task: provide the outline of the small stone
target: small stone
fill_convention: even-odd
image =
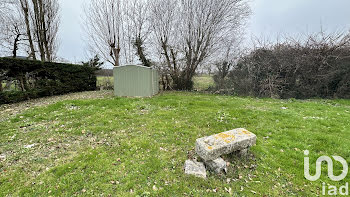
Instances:
[[[267,136],[262,138],[266,140],[270,138],[271,137]]]
[[[35,145],[36,144],[32,144],[30,145],[25,145],[24,148],[29,149],[34,147]]]
[[[191,160],[186,160],[185,165],[185,174],[192,175],[193,175],[200,178],[206,178],[206,170],[204,164],[202,162],[198,162]]]
[[[6,158],[6,155],[0,155],[0,160],[4,160],[5,162]]]
[[[232,188],[231,187],[227,188],[225,186],[225,191],[226,191],[230,194],[232,194]]]
[[[222,158],[218,158],[218,159],[211,161],[206,161],[205,163],[208,168],[212,171],[216,173],[220,173],[224,171],[226,174],[227,170],[227,164]]]

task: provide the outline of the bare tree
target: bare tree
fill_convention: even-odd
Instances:
[[[3,46],[4,47],[11,51],[13,59],[14,58],[16,58],[18,53],[19,47],[21,45],[25,45],[27,40],[25,31],[24,24],[16,15],[11,15],[7,17],[6,22],[4,26],[4,30],[5,42]]]
[[[10,9],[9,10],[9,5],[10,5],[9,1],[5,0],[0,0],[0,19],[2,22],[0,24],[0,45],[3,45],[4,39],[5,26],[6,22],[7,14],[8,14]]]
[[[55,54],[57,50],[57,34],[59,26],[60,21],[59,12],[59,5],[58,0],[32,0],[32,18],[33,22],[32,23],[34,28],[34,32],[42,61],[53,61]]]
[[[5,11],[7,2],[4,0],[0,0],[0,18],[2,21],[5,13]]]
[[[123,21],[122,4],[121,0],[91,0],[90,4],[85,8],[85,21],[84,26],[87,37],[88,45],[94,54],[98,54],[106,60],[115,66],[119,66],[120,64],[121,43],[123,36],[122,31],[123,25]]]
[[[106,60],[115,66],[119,66],[121,61],[125,63],[135,62],[134,58],[136,53],[143,65],[147,66],[151,66],[151,60],[148,58],[159,58],[164,72],[164,76],[170,76],[173,83],[173,88],[179,90],[190,90],[193,86],[192,79],[199,67],[204,64],[207,59],[211,61],[216,57],[220,57],[217,54],[228,40],[233,41],[237,40],[237,31],[241,29],[250,13],[250,10],[246,0],[133,0],[127,1],[123,0],[92,0],[85,10],[85,29],[87,33],[87,40],[90,48],[94,54],[98,54]]]
[[[245,19],[250,15],[250,10],[246,0],[183,0],[179,1],[173,0],[159,0],[153,4],[152,13],[152,25],[154,33],[159,46],[162,50],[162,56],[167,64],[174,83],[174,89],[183,90],[188,90],[192,89],[193,85],[192,79],[197,69],[202,63],[213,55],[215,51],[219,49],[228,38],[234,39],[236,35],[234,33],[244,25]]]
[[[11,47],[13,56],[17,56],[17,50],[19,50],[19,45],[22,45],[21,50],[27,49],[28,56],[35,59],[38,51],[42,61],[52,61],[56,58],[56,54],[58,47],[58,35],[57,35],[60,22],[59,9],[59,5],[58,0],[16,0],[11,2],[11,10],[7,8],[7,12],[0,17],[5,17],[3,24],[3,28],[0,28],[5,32],[1,33],[6,36],[7,44],[12,43],[11,46],[7,46],[7,48]]]
[[[127,28],[127,39],[128,43],[131,43],[136,51],[136,54],[141,62],[144,66],[151,67],[151,61],[147,58],[146,51],[146,42],[148,38],[149,34],[151,30],[149,20],[149,10],[151,1],[143,0],[131,0],[127,1],[126,0],[125,19],[124,25],[125,24]]]
[[[27,0],[19,0],[19,4],[22,15],[22,18],[25,24],[26,30],[26,34],[28,38],[29,48],[30,48],[29,57],[34,58],[32,59],[36,60],[36,57],[34,44],[32,34],[32,32],[30,20],[30,15],[29,17],[30,12],[29,5]]]
[[[144,0],[93,0],[85,7],[84,26],[87,38],[87,44],[92,54],[99,54],[101,57],[115,66],[119,66],[121,64],[141,62],[145,66],[151,66],[151,62],[147,55],[146,49],[147,47],[148,35],[150,34],[149,11],[149,6],[152,1]],[[136,59],[137,56],[139,60]]]
[[[0,0],[0,19],[3,21],[8,13],[8,11],[12,10],[11,9],[10,6],[15,2],[13,2],[9,0]]]
[[[158,56],[160,60],[160,65],[157,66],[161,71],[161,75],[163,87],[164,90],[168,90],[172,89],[171,85],[172,81],[169,77],[170,75],[171,79],[176,79],[180,70],[177,64],[177,57],[176,57],[178,45],[179,44],[178,40],[176,23],[178,22],[177,15],[178,15],[177,11],[179,10],[178,6],[178,2],[175,0],[158,0],[153,2],[151,9],[151,13],[150,18],[151,22],[153,46],[154,46],[154,51],[160,55],[155,55],[156,57]]]
[[[2,14],[1,33],[1,42],[0,44],[4,53],[6,54],[10,54],[11,53],[13,58],[17,57],[18,52],[19,50],[24,51],[25,47],[26,49],[26,44],[27,38],[26,36],[24,23],[22,20],[20,11],[18,10],[16,4],[18,2],[5,2],[6,4],[5,10]],[[24,45],[21,48],[20,45]]]
[[[229,39],[223,39],[224,42],[222,43],[221,47],[222,48],[217,50],[218,53],[217,53],[216,57],[218,57],[215,62],[216,73],[213,78],[215,82],[217,90],[218,89],[225,89],[226,81],[227,80],[225,80],[228,75],[230,70],[236,65],[240,57],[244,54],[243,49],[241,46],[243,41],[243,35],[238,34],[242,32],[235,32],[237,36],[233,39],[227,38]]]

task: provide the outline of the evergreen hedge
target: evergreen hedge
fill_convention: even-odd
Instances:
[[[96,89],[96,78],[95,73],[96,69],[85,65],[78,65],[47,62],[9,58],[0,58],[0,84],[6,81],[15,81],[19,86],[21,90],[2,90],[2,86],[0,89],[0,104],[5,104],[18,102],[26,100],[48,96],[59,95],[74,92],[91,91]]]

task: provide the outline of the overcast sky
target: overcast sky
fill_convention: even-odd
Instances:
[[[290,35],[310,33],[319,31],[322,23],[323,30],[332,31],[344,31],[350,29],[350,0],[251,0],[252,14],[247,30],[247,40],[253,35],[259,37],[275,37],[280,34],[286,34]],[[72,62],[79,62],[87,58],[86,49],[83,38],[83,32],[81,26],[82,11],[83,3],[89,0],[60,0],[61,6],[61,17],[60,42],[59,56]]]

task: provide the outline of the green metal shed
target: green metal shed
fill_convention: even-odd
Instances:
[[[127,65],[125,66],[115,67],[113,71],[114,73],[114,91],[116,96],[123,97],[151,97],[159,93],[159,75],[157,70],[148,67],[133,65]]]

